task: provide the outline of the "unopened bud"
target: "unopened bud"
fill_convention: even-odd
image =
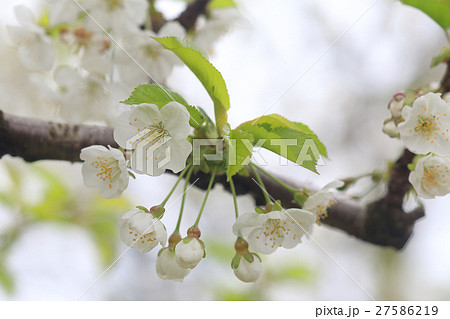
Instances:
[[[200,229],[196,226],[191,226],[187,231],[187,236],[193,238],[200,238],[201,234],[201,233]]]
[[[156,205],[150,208],[150,213],[156,218],[160,218],[164,215],[165,209],[165,208],[158,205]]]
[[[398,129],[395,123],[392,119],[389,119],[385,121],[383,125],[382,131],[390,137],[393,138],[397,138],[399,134]]]

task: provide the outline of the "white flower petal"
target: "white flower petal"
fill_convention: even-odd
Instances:
[[[247,239],[250,249],[257,252],[265,254],[270,254],[274,252],[281,244],[284,239],[284,233],[280,236],[274,235],[270,236],[270,232],[274,229],[269,227],[266,229],[266,224],[264,224],[262,228],[256,228],[250,232]]]
[[[164,169],[169,169],[176,173],[182,171],[186,166],[186,161],[188,157],[192,151],[192,144],[185,139],[179,140],[172,139],[168,142],[168,146],[170,146],[170,149],[166,150],[170,159],[167,164],[162,167]]]
[[[95,187],[100,189],[100,195],[105,198],[119,198],[128,185],[129,177],[124,157],[121,151],[111,148],[107,149],[105,146],[93,145],[93,146],[87,147],[81,150],[80,159],[84,161],[82,168],[82,173],[85,185],[88,187]]]
[[[184,278],[190,273],[190,269],[184,268],[179,266],[176,260],[175,252],[166,247],[162,249],[157,258],[156,264],[156,268],[157,274],[161,279],[175,280],[176,281],[182,282]]]
[[[417,154],[426,154],[430,152],[445,156],[450,155],[450,105],[441,98],[440,94],[433,93],[429,93],[420,97],[415,100],[412,107],[405,106],[402,111],[402,117],[406,120],[398,125],[398,130],[402,141],[409,150]]]
[[[163,119],[167,119],[164,122],[164,128],[170,132],[170,136],[176,139],[185,139],[189,135],[190,129],[189,121],[190,117],[189,113],[186,108],[186,107],[176,102],[170,102],[160,109]]]
[[[197,265],[202,259],[204,255],[204,250],[197,238],[193,238],[187,243],[184,242],[185,239],[181,240],[175,247],[176,260],[180,267],[194,269]]]
[[[254,282],[261,277],[262,271],[262,266],[261,262],[258,257],[254,256],[254,259],[252,263],[248,262],[245,258],[241,257],[240,260],[239,264],[237,268],[233,270],[237,278],[244,282]]]
[[[259,214],[255,212],[249,212],[251,213],[246,213],[239,215],[239,216],[233,225],[232,230],[233,228],[233,233],[237,236],[241,236],[245,237],[255,228],[260,228],[262,224],[260,220],[258,218]],[[263,216],[265,216],[267,221],[267,217],[265,213]]]
[[[450,193],[450,159],[446,157],[428,155],[419,159],[416,164],[415,170],[410,173],[409,178],[410,183],[411,183],[419,196],[426,199],[430,199],[436,196],[443,196]]]
[[[35,18],[33,12],[27,7],[23,5],[18,5],[14,7],[14,9],[15,15],[18,21],[21,25],[26,25],[33,24],[35,20]]]
[[[167,233],[163,224],[149,213],[137,210],[133,210],[126,213],[120,220],[118,225],[120,229],[120,237],[123,242],[130,247],[137,249],[144,253],[149,251],[158,245],[158,244],[165,245],[165,240],[167,236]]]

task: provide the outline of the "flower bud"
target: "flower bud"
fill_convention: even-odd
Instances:
[[[242,256],[237,255],[233,258],[232,265],[233,270],[236,277],[242,281],[247,283],[254,282],[260,278],[262,274],[262,268],[261,261],[258,255],[254,253],[248,253]]]
[[[160,219],[164,215],[165,209],[165,208],[158,205],[157,205],[150,208],[150,212],[155,218],[159,218]]]
[[[167,247],[162,249],[161,249],[158,255],[156,263],[156,270],[157,274],[161,279],[172,280],[182,282],[185,276],[189,274],[190,270],[182,267],[177,263],[176,258],[175,251]]]
[[[400,117],[404,104],[405,94],[403,93],[398,93],[394,95],[390,102],[388,107],[390,112],[393,117]]]
[[[175,246],[175,251],[176,261],[180,267],[194,269],[201,259],[205,257],[205,251],[203,242],[199,239],[195,238],[186,237]]]
[[[383,125],[382,131],[390,137],[393,138],[397,138],[399,134],[399,132],[397,126],[394,121],[395,120],[389,119],[385,121]]]

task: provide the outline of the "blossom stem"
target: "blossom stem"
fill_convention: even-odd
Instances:
[[[191,166],[191,164],[190,164],[185,167],[185,168],[181,173],[178,178],[178,179],[174,185],[169,193],[160,205],[161,207],[165,207],[164,206],[172,195],[175,190],[177,187],[179,183],[182,179],[184,175],[189,169]]]
[[[234,183],[232,177],[230,177],[230,182],[229,180],[230,187],[233,197],[234,206],[235,210],[235,215],[236,219],[237,219],[239,215],[238,210],[237,200],[235,188]]]
[[[272,202],[269,197],[268,194],[268,193],[260,176],[252,164],[250,164],[250,168],[251,168],[258,182],[260,187],[262,188],[262,192],[267,204],[271,204]]]
[[[197,218],[193,226],[198,226],[200,219],[206,203],[208,197],[214,181],[215,179],[217,167],[213,168],[211,176],[203,202],[201,207]]]
[[[273,175],[256,164],[251,163],[248,165],[255,167],[266,175],[277,183],[291,192],[294,193],[297,191],[296,189],[290,186],[279,179]]]
[[[192,166],[191,166],[186,176],[184,189],[181,204],[180,211],[178,219],[174,233],[179,233],[179,230],[182,218],[184,207],[186,196],[187,189],[191,175],[193,171],[194,167]]]

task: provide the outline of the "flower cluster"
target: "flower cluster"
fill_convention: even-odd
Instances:
[[[341,186],[343,182],[336,182],[328,185],[320,191],[310,196],[311,200],[308,204],[308,210],[294,208],[284,209],[278,201],[266,205],[265,209],[256,208],[255,212],[241,214],[235,222],[232,229],[237,238],[234,246],[236,253],[231,262],[231,266],[236,277],[242,281],[248,283],[257,281],[262,275],[262,260],[259,254],[270,254],[280,247],[291,249],[297,246],[305,235],[310,236],[314,225],[318,218],[318,210],[323,214],[330,199],[331,190],[333,186]],[[182,238],[178,231],[178,226],[169,238],[169,245],[165,246],[167,234],[166,229],[160,221],[165,211],[161,206],[155,206],[148,210],[141,208],[126,213],[119,222],[121,240],[130,247],[145,253],[154,248],[160,243],[163,248],[159,251],[156,263],[156,272],[160,278],[178,281],[182,281],[199,263],[206,256],[205,243],[199,239],[201,234],[200,229],[195,225],[187,229],[187,236]]]
[[[192,144],[186,140],[190,132],[189,114],[184,106],[176,102],[171,102],[159,109],[156,105],[146,104],[137,105],[130,111],[123,112],[118,119],[114,131],[115,140],[127,152],[129,158],[125,160],[125,154],[121,151],[112,147],[108,149],[103,146],[95,145],[85,148],[81,152],[80,158],[84,161],[82,171],[86,187],[95,187],[100,189],[100,195],[106,198],[119,198],[128,185],[129,175],[127,168],[130,167],[134,172],[154,176],[162,174],[167,168],[176,173],[182,171],[186,165],[186,161],[192,150]]]
[[[7,30],[12,44],[17,50],[18,55],[36,92],[40,92],[56,107],[51,114],[69,122],[80,123],[93,121],[111,126],[124,108],[118,103],[127,97],[128,93],[138,85],[153,82],[164,84],[167,80],[175,66],[180,65],[180,61],[170,50],[165,50],[153,37],[174,36],[182,40],[190,38],[203,45],[205,50],[211,48],[214,39],[229,29],[226,27],[239,19],[238,10],[232,6],[223,10],[211,9],[205,21],[201,23],[189,33],[175,20],[166,22],[162,12],[155,12],[148,0],[48,0],[34,12],[23,4],[15,7],[16,24],[7,26]],[[164,23],[152,29],[153,14],[161,16]],[[222,27],[211,27],[218,24]]]
[[[404,105],[405,95],[397,95],[391,102],[389,108],[393,117],[386,122],[383,131],[392,137],[399,137],[407,149],[417,155],[415,165],[415,169],[410,173],[409,180],[417,194],[423,198],[432,198],[450,193],[450,177],[448,173],[450,149],[450,103],[443,99],[439,93],[428,93],[414,99],[412,106]]]

